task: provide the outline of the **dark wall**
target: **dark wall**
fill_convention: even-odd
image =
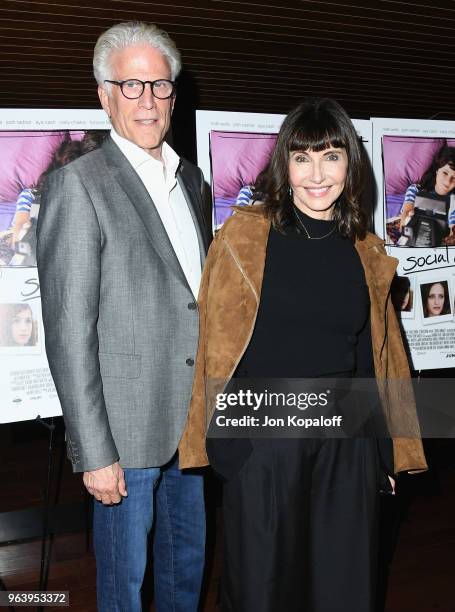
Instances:
[[[157,23],[173,37],[182,53],[185,68],[179,80],[177,101],[174,116],[174,145],[180,154],[195,160],[195,109],[284,113],[304,96],[312,95],[336,97],[354,118],[381,116],[453,119],[455,51],[452,44],[455,14],[450,3],[419,1],[377,0],[373,2],[309,0],[291,0],[264,2],[244,2],[240,0],[197,0],[150,2],[130,0],[0,0],[0,107],[95,108],[99,106],[91,65],[92,51],[98,35],[114,23],[126,20],[144,20]]]
[[[304,95],[324,95],[336,97],[353,117],[387,116],[428,118],[438,113],[441,118],[453,118],[455,48],[452,44],[455,18],[452,2],[377,0],[373,2],[309,0],[291,0],[264,2],[246,2],[239,0],[197,0],[149,2],[130,0],[0,0],[0,107],[96,107],[98,103],[91,68],[91,53],[98,35],[113,23],[124,20],[147,20],[158,24],[169,32],[182,51],[186,72],[183,76],[179,94],[180,100],[188,99],[193,108],[236,111],[285,112]],[[180,114],[176,118],[183,126],[185,113],[177,107]]]

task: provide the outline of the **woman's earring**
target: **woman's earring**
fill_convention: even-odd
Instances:
[[[292,192],[293,194],[291,186],[289,186],[289,196],[292,197]]]

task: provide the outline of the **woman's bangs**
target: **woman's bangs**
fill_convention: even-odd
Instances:
[[[314,118],[314,121],[309,121],[302,125],[298,126],[291,137],[289,147],[289,151],[310,151],[319,152],[329,148],[346,148],[346,140],[341,131],[340,126],[335,125],[331,121],[326,122],[320,121],[320,118]]]

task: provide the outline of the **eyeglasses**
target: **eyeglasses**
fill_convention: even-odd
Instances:
[[[142,81],[138,79],[123,80],[125,81],[105,80],[104,82],[115,84],[119,86],[123,95],[129,99],[136,99],[140,98],[144,91],[146,83],[149,83],[151,87],[151,91],[154,97],[161,99],[168,99],[174,94],[175,88],[175,82],[165,79],[160,79],[152,81]]]

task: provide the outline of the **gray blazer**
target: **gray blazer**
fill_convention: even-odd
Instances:
[[[169,461],[176,451],[186,421],[191,392],[198,338],[198,314],[197,305],[154,204],[134,169],[110,137],[98,148],[50,175],[43,190],[37,232],[37,256],[48,361],[62,407],[67,433],[68,454],[76,471],[94,470],[119,461],[123,467],[134,468],[160,466]],[[203,177],[199,169],[182,159],[177,175],[195,223],[203,263],[209,242],[209,228],[204,214]]]

